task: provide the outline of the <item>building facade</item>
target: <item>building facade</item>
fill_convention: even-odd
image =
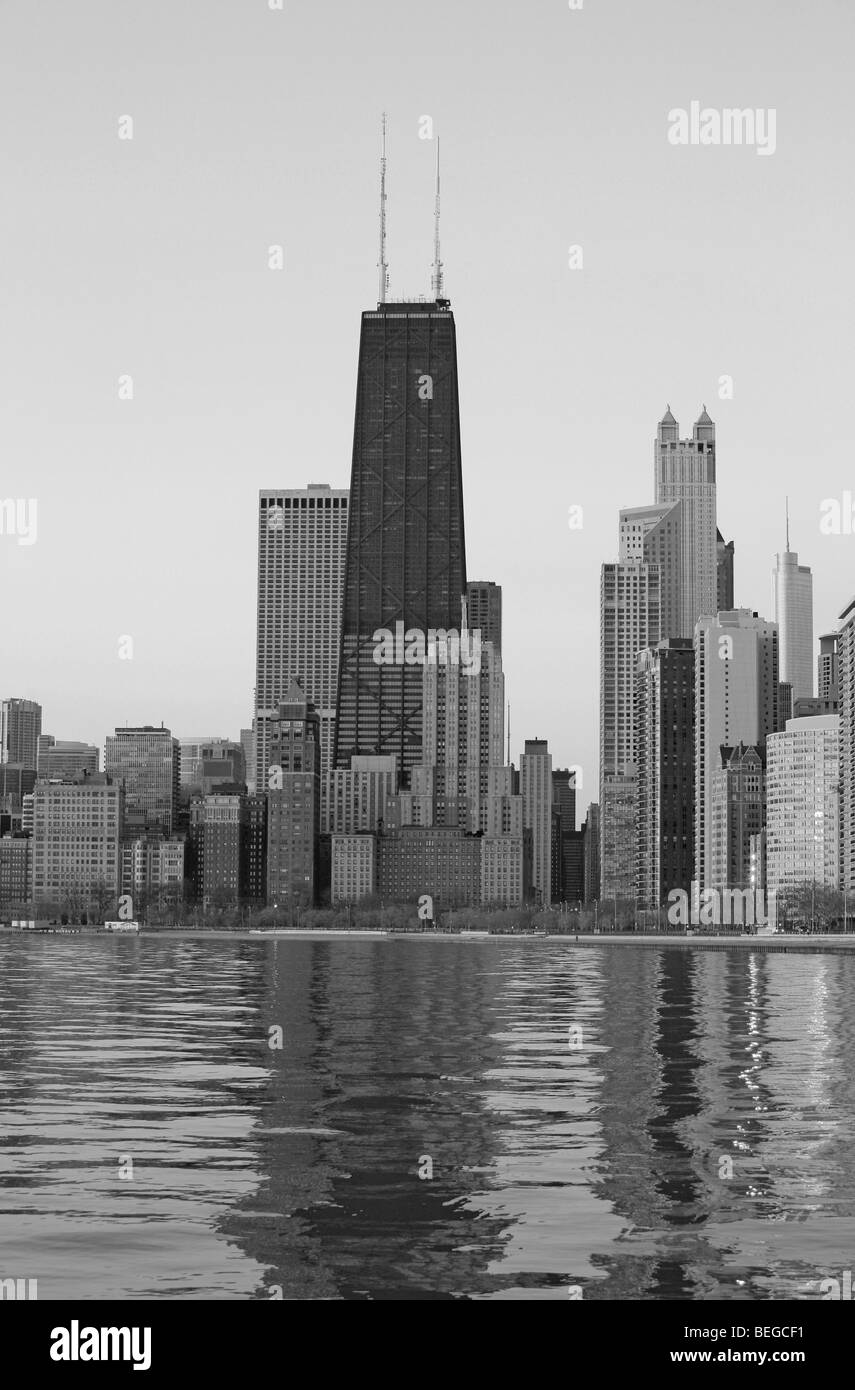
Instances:
[[[694,425],[691,439],[679,439],[679,425],[668,408],[659,424],[654,447],[656,503],[682,503],[682,533],[679,631],[662,632],[662,636],[678,636],[692,638],[696,622],[703,615],[713,615],[717,612],[718,568],[716,505],[716,459],[715,426],[704,408]]]
[[[779,647],[780,681],[791,684],[793,699],[812,697],[814,692],[813,593],[812,573],[809,567],[798,563],[798,554],[788,549],[776,556],[776,565],[772,572],[772,616],[779,626]]]
[[[788,720],[785,731],[773,734],[767,741],[767,773],[766,870],[768,887],[783,895],[786,891],[812,883],[836,890],[840,880],[840,828],[839,805],[840,781],[840,720],[837,714]]]
[[[636,677],[637,832],[636,851],[636,894],[639,907],[653,909],[668,901],[668,895],[674,888],[690,892],[694,860],[694,771],[695,767],[694,670],[694,647],[688,638],[671,638],[639,653]]]
[[[179,799],[180,775],[180,744],[168,728],[149,726],[116,728],[115,734],[106,738],[105,759],[105,774],[123,787],[125,795],[125,823],[129,834],[159,832],[169,838],[175,828]]]
[[[37,752],[42,723],[42,707],[38,702],[13,697],[0,700],[0,763],[16,764],[33,771],[37,770]]]
[[[744,608],[699,619],[694,638],[695,664],[695,879],[701,888],[713,887],[712,805],[715,773],[721,769],[721,748],[743,744],[765,750],[766,737],[776,731],[778,715],[778,627]]]
[[[394,632],[399,621],[406,632],[459,630],[466,579],[456,335],[454,319],[447,299],[433,302],[382,303],[362,315],[344,591],[334,767],[347,769],[354,754],[396,754],[402,785],[407,788],[412,768],[422,761],[422,673],[418,662],[378,660],[378,634]]]
[[[304,490],[262,490],[259,496],[258,551],[257,648],[254,727],[255,739],[253,789],[263,791],[262,774],[270,763],[269,748],[271,725],[278,717],[278,708],[294,680],[298,680],[319,717],[321,759],[322,825],[327,830],[327,791],[334,737],[344,573],[349,507],[349,492],[314,483]]]

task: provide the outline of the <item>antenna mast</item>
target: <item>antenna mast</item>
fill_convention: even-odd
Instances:
[[[437,135],[436,140],[435,191],[434,233],[434,256],[432,280],[432,290],[435,301],[443,298],[443,267],[440,255],[440,193],[439,138]]]
[[[788,553],[790,549],[789,542],[789,524],[788,501],[788,495],[785,499],[786,515],[786,548]]]
[[[386,113],[382,112],[382,142],[380,172],[380,245],[379,272],[379,304],[386,303],[386,296],[389,286],[389,273],[386,258],[386,140],[387,118]]]

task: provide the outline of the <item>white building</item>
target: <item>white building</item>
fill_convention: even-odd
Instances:
[[[321,831],[330,830],[328,808],[329,774],[333,753],[349,491],[332,489],[326,484],[312,484],[305,490],[263,490],[259,495],[255,763],[255,790],[264,790],[269,760],[270,725],[293,680],[299,679],[307,699],[314,704],[320,719],[321,769]]]
[[[716,772],[721,769],[721,748],[745,744],[762,748],[767,736],[775,731],[777,716],[778,659],[778,627],[745,608],[719,613],[717,617],[701,616],[695,630],[695,878],[701,888],[713,887],[713,796]]]
[[[693,428],[692,438],[680,440],[678,424],[668,408],[659,424],[654,447],[656,504],[682,502],[682,534],[680,591],[680,631],[662,632],[662,637],[692,637],[696,623],[701,616],[717,612],[717,569],[716,464],[715,426],[704,408]]]
[[[73,895],[85,899],[102,891],[117,897],[120,887],[121,843],[124,799],[122,789],[101,773],[76,783],[37,783],[33,794],[32,885],[34,902],[49,904],[62,908],[64,900]]]
[[[772,572],[772,615],[779,627],[780,681],[791,684],[793,700],[812,697],[814,692],[813,605],[813,589],[812,572],[808,566],[798,564],[798,553],[790,551],[788,536],[787,549],[776,556],[776,565]]]
[[[778,891],[813,882],[831,889],[839,887],[839,715],[827,715],[787,720],[785,731],[772,734],[767,740],[767,764],[766,787],[767,804],[766,873],[768,889]]]

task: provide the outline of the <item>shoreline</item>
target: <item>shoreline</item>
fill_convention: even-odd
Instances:
[[[423,943],[510,943],[561,942],[572,947],[637,947],[642,949],[717,950],[751,951],[766,954],[838,953],[855,953],[855,934],[781,934],[765,936],[735,935],[680,936],[665,934],[621,933],[559,933],[405,932],[382,929],[303,929],[291,928],[239,931],[185,928],[146,929],[132,933],[114,933],[101,928],[79,927],[23,929],[0,927],[0,938],[73,937],[83,939],[214,940],[269,941],[283,940],[338,941],[344,939],[418,942]]]

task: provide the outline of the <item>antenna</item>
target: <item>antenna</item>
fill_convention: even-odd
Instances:
[[[432,292],[435,300],[440,300],[443,296],[443,267],[440,255],[440,171],[439,160],[440,156],[439,139],[437,135],[436,140],[435,191],[434,233],[434,255],[432,281]]]
[[[511,766],[511,708],[510,701],[508,701],[507,708],[508,720],[507,743],[507,765]]]
[[[387,116],[383,111],[382,116],[382,135],[380,177],[380,254],[378,266],[379,270],[379,303],[385,303],[389,284],[389,273],[386,258],[386,170],[387,166],[386,147]]]
[[[789,524],[788,501],[788,495],[785,499],[786,517],[786,548],[788,553],[790,549],[789,540]]]

